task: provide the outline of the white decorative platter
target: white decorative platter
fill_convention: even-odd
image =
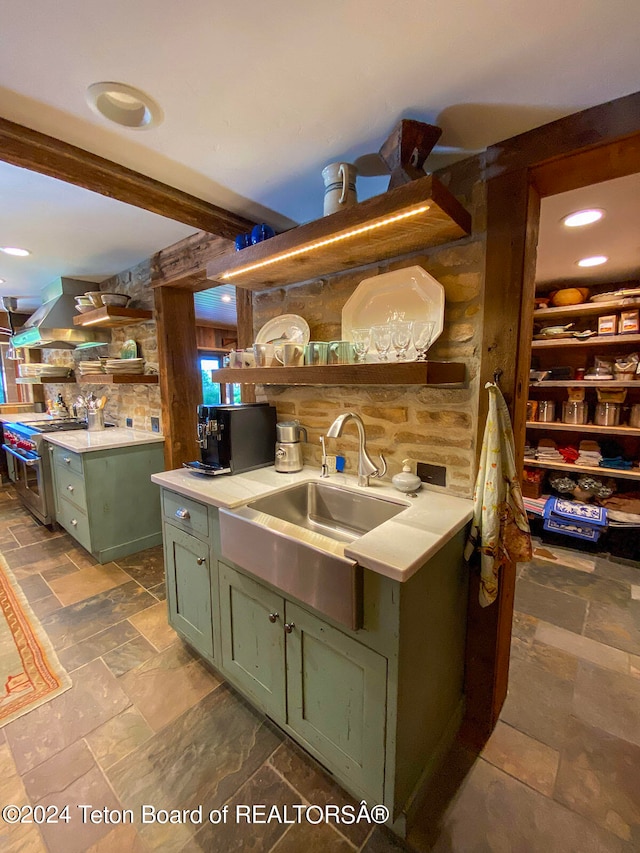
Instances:
[[[442,334],[444,323],[445,293],[443,286],[420,266],[414,266],[396,270],[363,280],[343,307],[342,316],[342,339],[351,340],[352,330],[358,328],[368,328],[374,325],[386,323],[394,313],[403,314],[405,320],[434,321],[434,331],[432,343]]]
[[[310,332],[308,324],[301,316],[292,314],[285,314],[274,318],[268,321],[259,331],[254,342],[260,344],[289,342],[300,343],[304,345],[308,344],[310,339]]]

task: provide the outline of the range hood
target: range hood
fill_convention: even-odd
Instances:
[[[67,278],[58,278],[42,291],[42,304],[15,335],[10,338],[11,344],[16,348],[76,349],[102,345],[110,342],[112,336],[108,330],[100,330],[90,327],[85,328],[73,325],[73,318],[77,316],[74,297],[96,289],[96,284]]]

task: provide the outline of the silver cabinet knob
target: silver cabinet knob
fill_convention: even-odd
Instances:
[[[74,492],[74,487],[71,485],[67,485],[67,490],[72,493]]]
[[[70,464],[71,462],[71,458],[69,457],[63,457],[63,461],[67,464]]]
[[[285,632],[289,634],[292,633],[292,632],[295,627],[295,623],[293,622],[289,622],[291,623],[286,623],[284,624],[284,628]]]
[[[276,612],[273,612],[269,613],[269,620],[271,623],[275,623],[279,617],[279,614]]]
[[[175,513],[175,517],[182,520],[190,518],[190,513],[188,509],[184,508],[178,508]]]
[[[200,557],[196,558],[197,565],[203,565],[206,561],[206,557]]]
[[[72,526],[76,527],[78,523],[76,519],[72,519],[70,522]]]

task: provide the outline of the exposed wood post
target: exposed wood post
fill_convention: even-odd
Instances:
[[[539,196],[530,186],[527,169],[520,169],[489,181],[487,191],[487,239],[483,337],[477,445],[480,454],[488,407],[488,394],[484,389],[485,382],[492,381],[495,371],[501,371],[500,387],[512,411],[517,454],[521,456],[524,443],[524,429],[521,374],[528,368],[528,354],[523,361],[522,352],[530,345],[535,265],[539,212]],[[472,747],[480,747],[494,727],[505,699],[507,690],[516,565],[509,563],[502,570],[497,601],[485,609],[478,602],[479,583],[477,575],[472,575],[469,594],[465,689],[467,700],[467,712],[461,735]],[[517,364],[513,354],[519,352],[522,356]]]
[[[168,287],[156,288],[154,293],[157,329],[159,376],[163,430],[165,437],[165,470],[178,469],[184,462],[199,459],[196,431],[197,420],[196,407],[201,401],[200,375],[199,371],[193,294],[186,290]]]
[[[253,292],[244,288],[236,287],[237,334],[238,348],[245,348],[251,346],[254,340],[253,321]],[[243,402],[255,402],[256,398],[255,389],[254,385],[243,384],[241,388],[241,396]]]

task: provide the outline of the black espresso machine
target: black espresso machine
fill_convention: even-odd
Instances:
[[[198,405],[197,410],[198,423],[197,429],[201,460],[182,464],[193,472],[207,475],[236,474],[275,464],[276,408],[264,402],[226,405]]]

